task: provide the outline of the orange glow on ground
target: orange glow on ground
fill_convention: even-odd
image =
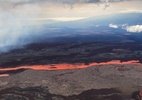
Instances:
[[[10,71],[22,69],[26,69],[39,70],[60,70],[75,69],[85,68],[101,65],[107,65],[116,64],[120,65],[131,64],[138,64],[139,62],[138,60],[134,60],[123,62],[122,62],[119,60],[113,60],[111,61],[98,63],[94,62],[95,63],[91,63],[87,65],[86,65],[83,63],[70,64],[66,63],[60,64],[56,64],[42,65],[36,65],[22,66],[17,67],[13,68],[0,68],[0,71]],[[0,77],[5,77],[9,76],[9,74],[0,74]]]
[[[0,77],[5,77],[9,76],[9,74],[0,74]]]
[[[119,60],[113,60],[111,61],[98,63],[94,62],[95,63],[91,63],[87,65],[86,65],[83,63],[69,64],[65,63],[61,64],[56,64],[42,65],[35,65],[23,66],[12,68],[0,68],[0,71],[9,71],[22,69],[26,69],[39,70],[60,70],[75,69],[86,68],[94,66],[103,65],[117,64],[121,65],[119,64],[130,64],[139,63],[139,61],[138,60],[134,60],[123,62],[122,62]]]

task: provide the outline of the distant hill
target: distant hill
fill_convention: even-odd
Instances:
[[[142,24],[142,20],[141,16],[142,18],[142,13],[121,13],[117,14],[114,14],[97,16],[85,19],[74,21],[66,22],[56,23],[56,26],[55,24],[51,24],[51,26],[55,26],[60,27],[64,26],[65,27],[77,27],[82,26],[86,27],[84,26],[88,27],[92,25],[99,25],[106,26],[112,23],[115,24],[119,24],[117,25],[124,24],[133,25]]]

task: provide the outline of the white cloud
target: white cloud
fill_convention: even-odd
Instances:
[[[118,25],[113,24],[109,24],[109,27],[114,28],[118,28]]]
[[[96,25],[96,27],[99,27],[101,25]]]
[[[129,24],[123,24],[120,26],[125,27]]]
[[[46,19],[42,18],[40,19],[42,20],[47,20],[60,21],[72,21],[79,20],[87,18],[88,17],[59,17],[55,18],[44,18]]]
[[[135,25],[131,26],[127,26],[126,28],[127,32],[129,32],[136,33],[134,32],[138,33],[142,32],[142,25]]]

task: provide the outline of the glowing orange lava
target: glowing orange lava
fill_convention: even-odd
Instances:
[[[5,77],[9,76],[9,74],[0,74],[0,77]]]
[[[123,62],[122,62],[119,60],[113,60],[111,61],[98,63],[94,62],[95,63],[91,63],[87,65],[86,65],[83,63],[70,64],[66,63],[60,64],[56,64],[42,65],[35,65],[23,66],[12,68],[0,68],[0,71],[10,71],[22,69],[26,69],[39,70],[60,70],[75,69],[85,68],[101,65],[107,65],[116,64],[120,64],[118,65],[123,64],[123,65],[126,64],[135,64],[140,62],[138,60],[134,60]],[[0,74],[0,77],[4,77],[9,76],[9,74]]]
[[[119,64],[130,64],[139,63],[139,61],[138,60],[134,60],[123,62],[122,62],[119,60],[111,60],[113,61],[106,62],[96,63],[96,62],[88,64],[89,65],[85,65],[84,63],[68,64],[66,63],[60,64],[56,64],[42,65],[37,65],[23,66],[12,68],[0,68],[0,71],[9,71],[22,69],[26,69],[39,70],[59,70],[74,69],[85,68],[93,66],[104,65],[117,64],[121,65]]]

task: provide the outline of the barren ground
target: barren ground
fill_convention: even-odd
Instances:
[[[47,88],[49,92],[49,93],[53,94],[67,97],[69,96],[78,95],[86,91],[93,89],[98,89],[96,90],[105,89],[112,89],[119,91],[119,96],[120,96],[125,100],[129,100],[132,92],[142,89],[142,80],[141,76],[142,72],[142,64],[132,64],[130,65],[109,65],[95,66],[83,69],[64,70],[52,71],[42,71],[26,70],[20,73],[14,74],[8,77],[4,77],[0,78],[0,90],[6,89],[14,87],[26,88],[31,87],[40,87]],[[100,100],[104,100],[102,99],[97,99]],[[114,99],[110,99],[108,100],[112,100]],[[61,100],[65,100],[64,99],[61,99]],[[69,99],[65,99],[66,100],[68,100]],[[83,99],[78,99],[81,100]]]

